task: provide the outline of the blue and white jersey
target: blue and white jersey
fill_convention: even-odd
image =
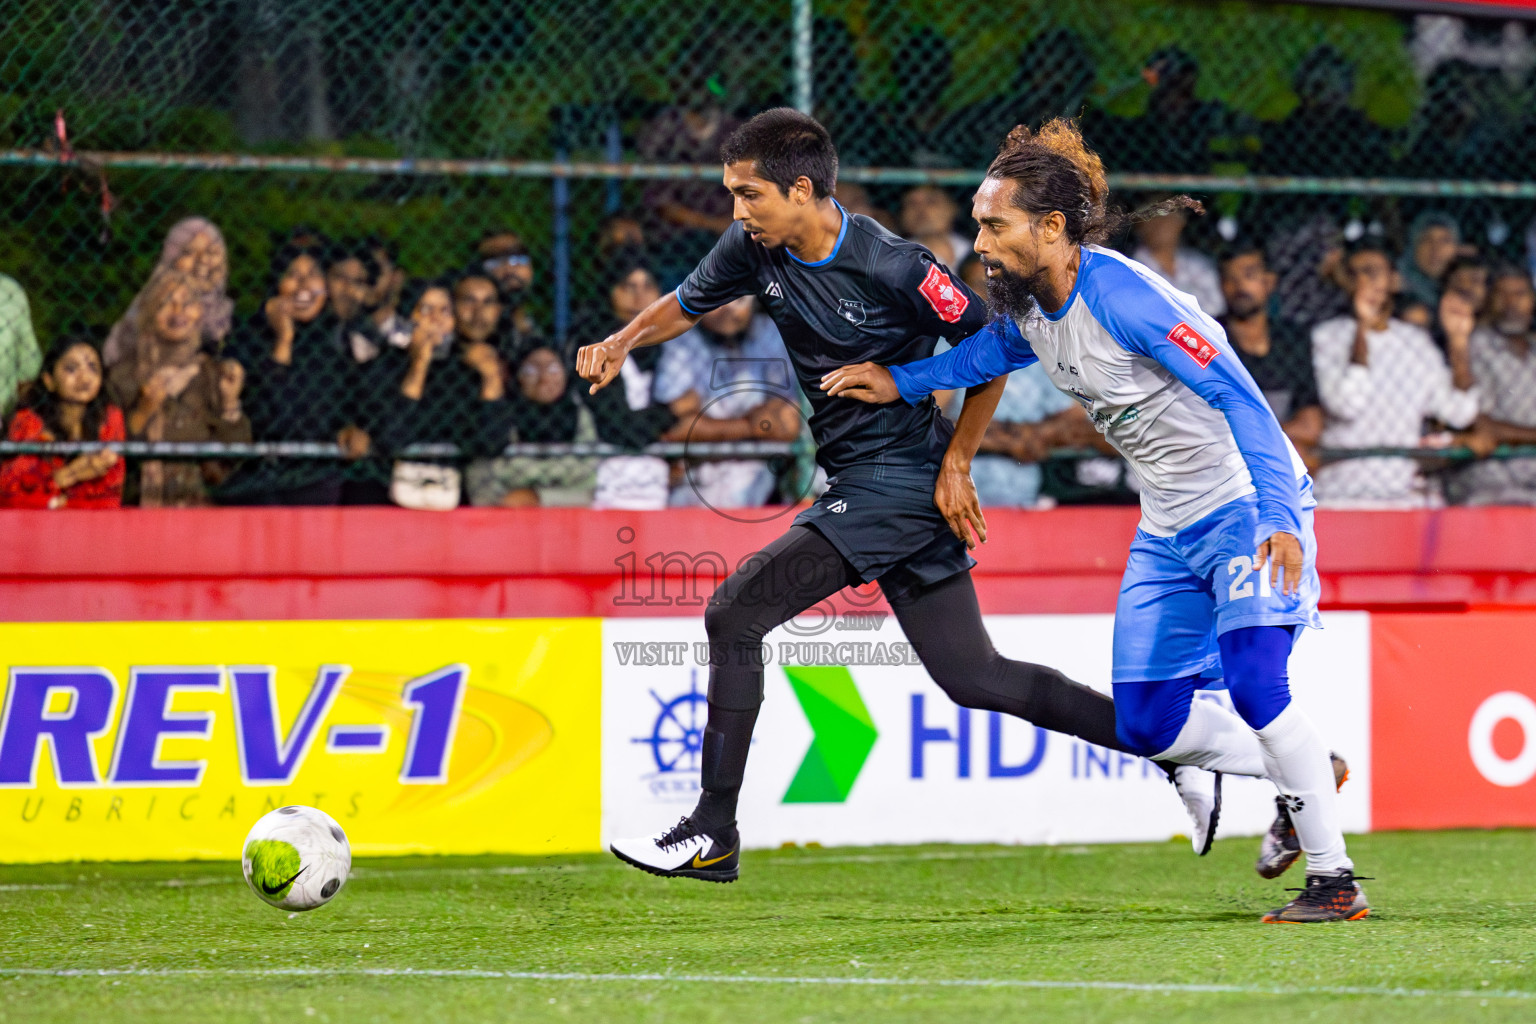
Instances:
[[[945,354],[890,369],[904,399],[915,403],[934,390],[978,385],[1038,360],[1056,386],[1086,407],[1099,431],[1126,460],[1141,482],[1142,529],[1156,536],[1171,536],[1236,498],[1258,492],[1260,540],[1281,531],[1300,536],[1302,503],[1300,482],[1307,469],[1217,323],[1202,312],[1196,300],[1135,261],[1099,246],[1084,246],[1075,286],[1060,310],[1049,314],[1037,308],[1023,323],[998,319]]]

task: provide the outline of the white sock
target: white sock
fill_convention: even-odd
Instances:
[[[1302,850],[1307,854],[1307,874],[1326,874],[1354,868],[1347,854],[1337,806],[1337,792],[1328,748],[1311,722],[1292,701],[1275,719],[1257,733],[1270,779],[1274,781],[1288,807]]]
[[[1188,719],[1171,746],[1164,751],[1153,756],[1152,760],[1165,760],[1229,774],[1263,778],[1268,777],[1269,773],[1258,738],[1253,731],[1240,717],[1217,702],[1196,698],[1192,702]]]

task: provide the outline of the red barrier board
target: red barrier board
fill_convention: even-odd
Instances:
[[[1372,825],[1374,829],[1536,826],[1536,612],[1488,611],[1460,615],[1382,614],[1372,615]]]
[[[749,510],[738,521],[703,509],[627,512],[578,509],[463,509],[441,514],[381,508],[0,511],[0,621],[186,620],[698,615],[717,578],[789,527],[794,509]],[[1455,509],[1406,512],[1318,512],[1324,608],[1460,611],[1479,606],[1536,606],[1536,508]],[[1064,508],[1050,511],[987,510],[990,541],[977,552],[976,584],[985,613],[1111,613],[1139,512],[1133,508]]]

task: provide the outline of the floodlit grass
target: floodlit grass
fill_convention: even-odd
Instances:
[[[1350,845],[1377,914],[1363,922],[1308,927],[1260,925],[1258,915],[1283,900],[1283,883],[1262,882],[1250,869],[1257,840],[1225,840],[1202,862],[1182,843],[1054,848],[952,847],[797,850],[747,854],[740,883],[727,886],[649,877],[607,858],[422,858],[361,861],[337,900],[315,912],[291,916],[262,904],[245,887],[236,863],[0,867],[0,1021],[541,1021],[910,1021],[1017,1020],[1198,1022],[1312,1019],[1339,1021],[1536,1021],[1536,834],[1521,831],[1363,835]]]

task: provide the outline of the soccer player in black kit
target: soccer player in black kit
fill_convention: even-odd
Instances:
[[[896,237],[867,217],[848,214],[833,197],[838,162],[830,136],[817,120],[782,107],[757,115],[735,132],[723,145],[724,183],[735,198],[735,223],[678,289],[658,300],[621,331],[578,352],[577,370],[594,392],[614,379],[631,348],[665,342],[689,330],[701,315],[743,295],[756,295],[777,325],[813,411],[809,423],[831,486],[785,533],[720,584],[704,613],[711,655],[700,799],[693,813],[660,834],[613,841],[611,849],[620,859],[654,874],[728,882],[738,877],[740,838],[734,818],[752,733],[763,696],[762,640],[769,631],[846,587],[875,579],[930,676],[961,706],[1002,712],[1097,745],[1120,749],[1112,700],[1048,667],[1005,659],[996,652],[984,627],[970,573],[972,532],[984,542],[985,525],[968,468],[1005,385],[1005,377],[970,390],[954,427],[928,398],[917,406],[840,401],[820,389],[823,376],[851,363],[901,364],[932,355],[939,337],[956,342],[978,331],[989,319],[985,303],[919,244]]]

